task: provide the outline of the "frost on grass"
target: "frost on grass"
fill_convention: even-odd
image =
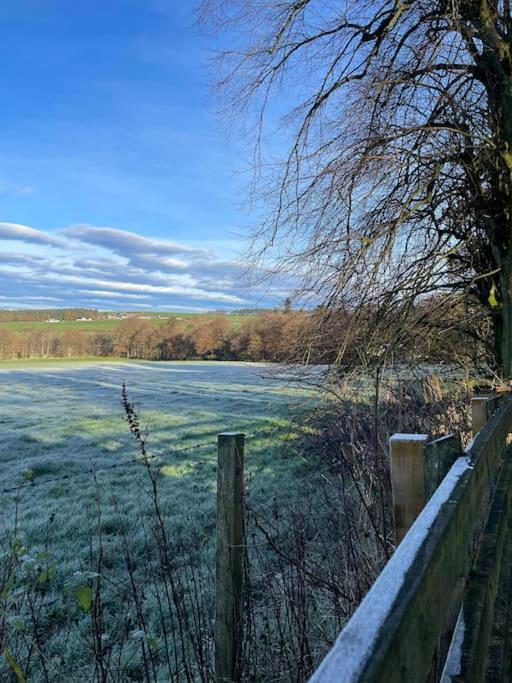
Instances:
[[[46,596],[50,609],[45,627],[45,647],[50,656],[50,680],[65,680],[71,683],[92,679],[90,654],[83,640],[87,612],[80,608],[73,622],[68,619],[66,606],[76,593],[76,586],[68,596],[62,594],[62,584],[81,573],[89,564],[91,529],[95,523],[97,490],[90,474],[39,486],[42,481],[96,467],[102,510],[103,560],[113,578],[121,577],[124,563],[116,537],[123,528],[130,535],[139,556],[144,550],[144,530],[140,528],[140,518],[149,515],[142,465],[123,466],[138,455],[123,419],[119,393],[125,380],[130,397],[139,405],[142,427],[149,426],[149,451],[162,462],[160,484],[163,506],[171,528],[171,539],[199,538],[205,547],[197,561],[207,567],[212,555],[216,473],[216,434],[226,431],[265,432],[248,441],[247,475],[258,473],[253,489],[261,488],[269,499],[292,487],[293,463],[275,458],[276,429],[288,424],[289,412],[312,396],[294,387],[275,383],[268,377],[262,377],[262,370],[240,363],[119,363],[41,364],[0,370],[0,421],[3,436],[0,443],[1,487],[25,485],[20,491],[17,511],[14,515],[16,492],[0,496],[1,526],[11,532],[16,518],[18,535],[33,554],[43,553],[47,531],[51,536],[51,549],[56,565],[56,590]],[[115,600],[110,607],[112,618],[124,619],[123,600]],[[154,597],[147,594],[149,621],[159,611]],[[206,446],[180,454],[179,449],[198,443]],[[87,593],[81,585],[78,595],[85,606]],[[6,675],[5,662],[0,658],[0,679]],[[139,671],[125,680],[138,680]],[[133,648],[141,647],[133,634]],[[100,468],[121,465],[110,471]]]

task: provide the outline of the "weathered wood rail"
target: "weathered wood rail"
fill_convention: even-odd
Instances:
[[[399,546],[311,679],[310,683],[384,683],[509,681],[511,665],[509,645],[512,559],[512,536],[510,523],[512,500],[512,456],[507,449],[507,438],[512,428],[512,397],[508,394],[473,399],[472,407],[474,439],[463,454],[454,437],[428,444],[424,435],[395,435],[391,440],[391,463],[394,494],[394,514]]]

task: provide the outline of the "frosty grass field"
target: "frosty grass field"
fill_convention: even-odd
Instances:
[[[290,416],[310,407],[316,393],[273,378],[268,367],[257,364],[200,362],[65,362],[12,365],[0,365],[0,406],[1,520],[4,531],[11,533],[16,523],[16,535],[32,554],[47,548],[56,560],[55,624],[48,623],[46,647],[49,653],[53,680],[83,680],[77,672],[89,657],[80,642],[80,627],[72,637],[59,631],[60,586],[74,573],[90,566],[90,531],[94,524],[97,491],[101,500],[105,563],[115,573],[119,557],[118,545],[107,541],[118,533],[119,516],[112,505],[114,497],[128,521],[130,534],[137,536],[141,511],[147,504],[143,466],[130,462],[138,457],[137,447],[123,418],[120,397],[122,381],[126,382],[129,397],[138,405],[142,426],[147,426],[149,455],[162,459],[160,490],[171,532],[176,537],[199,537],[205,540],[205,552],[211,562],[214,546],[216,474],[216,434],[222,431],[244,431],[249,435],[246,441],[246,474],[250,479],[251,494],[257,499],[300,495],[301,480],[306,480],[311,465],[293,453],[293,438],[289,434]],[[97,467],[97,488],[91,473],[47,483],[42,482]],[[201,444],[205,446],[179,453],[179,449]],[[51,658],[52,652],[61,659],[56,664]],[[113,469],[101,469],[114,464],[122,465]],[[24,485],[19,491],[3,491]]]
[[[211,520],[216,484],[216,434],[222,431],[244,431],[247,435],[246,471],[258,489],[258,474],[271,488],[278,487],[281,475],[289,479],[291,462],[275,459],[275,447],[287,432],[290,416],[307,403],[310,394],[275,379],[263,365],[235,363],[180,362],[114,362],[110,363],[72,363],[27,365],[11,369],[0,365],[1,489],[32,482],[36,485],[20,490],[18,520],[20,530],[36,540],[40,529],[51,515],[63,516],[62,541],[78,540],[76,520],[91,499],[93,488],[90,474],[40,486],[41,481],[95,467],[100,485],[122,491],[127,498],[136,492],[140,469],[130,466],[101,471],[102,467],[131,461],[139,455],[124,419],[120,399],[121,385],[125,380],[129,397],[138,407],[142,425],[148,429],[148,447],[150,456],[162,458],[167,493],[174,509],[195,522],[204,514]],[[3,524],[9,525],[8,512],[17,493],[2,493]],[[176,451],[200,444],[206,446],[181,453]],[[136,497],[128,505],[136,505]]]

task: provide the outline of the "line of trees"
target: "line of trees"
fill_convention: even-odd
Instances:
[[[397,308],[383,320],[381,309],[368,305],[362,310],[318,308],[312,311],[295,311],[287,308],[277,311],[268,311],[249,317],[239,326],[225,313],[206,319],[198,317],[195,321],[171,319],[161,324],[142,318],[126,318],[110,330],[95,332],[86,329],[28,328],[18,330],[0,329],[0,359],[66,358],[87,356],[155,360],[183,360],[194,359],[293,362],[312,364],[341,364],[353,367],[363,365],[369,368],[379,362],[390,362],[390,348],[395,361],[411,360],[425,362],[487,363],[492,353],[492,327],[485,313],[476,304],[470,311],[463,299],[455,306],[451,298],[433,297],[416,306],[413,312]]]
[[[284,361],[290,354],[288,340],[299,335],[299,328],[304,328],[310,316],[306,313],[300,312],[289,314],[281,312],[269,312],[250,318],[239,327],[235,327],[227,315],[221,314],[207,321],[199,319],[196,323],[172,319],[160,325],[146,319],[131,317],[123,320],[110,331],[92,332],[85,329],[41,329],[28,327],[22,330],[0,329],[0,359],[66,358],[83,356],[114,357],[155,360],[211,359],[224,360],[255,360]]]

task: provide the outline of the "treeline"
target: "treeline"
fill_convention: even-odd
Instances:
[[[24,309],[16,311],[4,309],[0,309],[0,322],[43,322],[48,320],[71,321],[81,318],[96,319],[101,316],[96,309],[80,308],[70,308],[68,309]]]
[[[31,328],[16,330],[0,329],[0,359],[65,358],[87,356],[155,360],[190,360],[194,359],[293,362],[313,364],[332,364],[337,362],[350,366],[373,365],[394,360],[444,361],[451,362],[485,357],[486,347],[485,324],[481,336],[476,335],[477,326],[473,322],[470,335],[466,328],[468,312],[466,307],[434,298],[423,302],[405,316],[398,306],[382,318],[382,312],[369,306],[356,311],[342,310],[328,312],[320,307],[312,311],[276,310],[253,315],[240,322],[229,315],[219,314],[213,317],[182,320],[173,318],[163,322],[133,317],[115,323],[111,329],[102,332],[83,329]]]
[[[179,360],[192,359],[286,361],[290,354],[289,340],[300,336],[299,328],[305,328],[310,315],[306,313],[291,313],[269,312],[251,317],[236,327],[228,315],[220,314],[206,321],[199,319],[195,322],[170,319],[161,325],[146,319],[131,317],[123,320],[107,331],[94,332],[84,329],[47,329],[29,328],[21,330],[0,329],[0,359],[63,358],[89,356],[155,360]]]

